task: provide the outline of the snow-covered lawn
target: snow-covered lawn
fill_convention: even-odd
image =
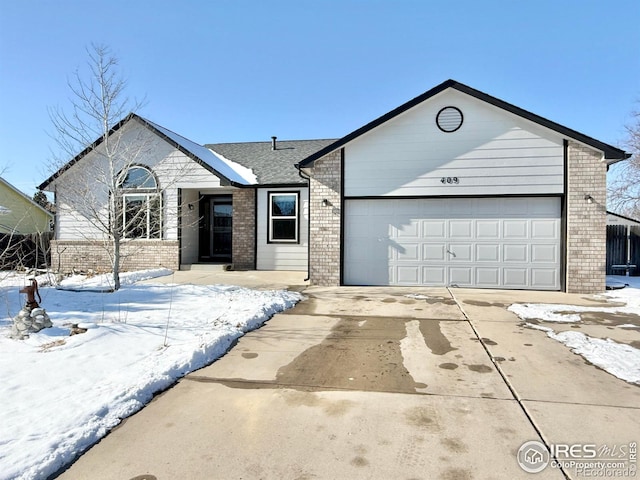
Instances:
[[[21,341],[8,338],[13,320],[26,299],[17,291],[27,283],[24,275],[0,273],[0,479],[43,479],[69,463],[126,417],[143,407],[155,393],[169,386],[182,376],[219,358],[239,336],[259,326],[274,314],[291,307],[301,299],[300,293],[284,291],[257,291],[234,286],[212,286],[141,284],[137,281],[171,273],[164,269],[122,275],[122,288],[116,293],[100,293],[110,289],[108,277],[86,278],[78,275],[65,280],[60,289],[44,286],[50,279],[40,276],[42,303],[55,325]],[[551,327],[528,322],[529,327],[540,329],[595,364],[626,381],[640,384],[640,349],[608,339],[593,338],[576,331],[555,332]],[[533,304],[513,305],[509,308],[527,321],[533,319],[546,322],[580,322],[580,312],[592,311],[640,315],[640,278],[619,277],[622,281],[632,283],[629,287],[607,293],[606,298],[622,306],[596,307]],[[86,328],[86,333],[69,336],[71,323]],[[640,333],[640,322],[615,327]]]
[[[17,291],[27,283],[24,275],[0,273],[0,479],[44,479],[73,460],[80,453],[96,442],[124,418],[141,409],[155,393],[170,386],[180,377],[211,362],[225,353],[234,340],[263,323],[276,313],[294,306],[301,298],[299,293],[284,291],[259,291],[233,286],[215,286],[136,284],[138,280],[169,274],[165,269],[122,275],[122,288],[116,293],[99,293],[109,287],[108,278],[100,276],[89,279],[77,275],[61,283],[66,290],[41,286],[42,303],[54,325],[21,341],[8,338],[13,318],[23,305],[25,297]],[[71,323],[88,329],[86,333],[69,336]],[[43,276],[38,278],[40,285],[46,284],[48,279]]]
[[[640,385],[640,350],[630,345],[617,342],[610,338],[595,338],[578,331],[566,331],[556,332],[550,325],[544,326],[531,320],[553,323],[576,323],[582,321],[580,313],[628,314],[632,316],[637,316],[634,323],[615,325],[611,327],[640,332],[640,277],[630,277],[614,276],[608,278],[607,284],[629,285],[622,289],[609,291],[601,296],[612,303],[612,307],[588,307],[571,305],[551,304],[513,304],[508,309],[515,313],[526,322],[527,327],[544,331],[551,338],[562,343],[568,347],[575,353],[582,356],[588,361],[617,377],[628,382]]]

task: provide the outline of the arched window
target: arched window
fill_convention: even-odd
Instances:
[[[120,184],[122,201],[120,210],[121,214],[122,236],[126,239],[162,239],[162,199],[155,176],[148,168],[141,166],[131,166]]]

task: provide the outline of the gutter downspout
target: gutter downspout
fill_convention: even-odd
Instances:
[[[310,281],[310,270],[311,234],[310,228],[311,212],[311,204],[310,177],[304,175],[300,167],[298,162],[295,166],[298,171],[299,176],[303,179],[307,181],[309,191],[308,214],[308,235],[307,258],[307,276],[303,281]]]

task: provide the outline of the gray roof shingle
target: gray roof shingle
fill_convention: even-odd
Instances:
[[[208,144],[204,146],[214,151],[225,158],[248,168],[252,169],[260,185],[297,184],[307,183],[299,176],[298,171],[294,165],[316,152],[336,141],[335,139],[320,139],[318,140],[310,140],[276,141],[277,149],[273,151],[271,141],[263,142],[228,143]]]

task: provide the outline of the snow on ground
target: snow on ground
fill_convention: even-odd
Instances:
[[[26,300],[17,290],[27,284],[25,275],[0,272],[0,350],[0,426],[0,479],[26,479],[45,478],[72,461],[123,419],[141,409],[155,393],[168,387],[185,374],[208,364],[225,353],[232,343],[246,332],[258,327],[274,314],[291,307],[301,299],[300,293],[284,291],[257,291],[234,286],[217,286],[135,284],[141,279],[168,274],[165,269],[122,275],[122,288],[114,293],[99,293],[110,288],[108,276],[90,278],[75,276],[63,281],[59,288],[47,287],[51,279],[45,275],[38,276],[42,303],[55,325],[21,341],[8,338],[13,318]],[[87,328],[87,333],[69,336],[71,323]]]
[[[582,356],[588,361],[615,376],[630,383],[640,384],[640,350],[629,345],[616,342],[609,338],[603,339],[590,337],[581,332],[571,331],[556,332],[550,327],[527,322],[527,327],[544,331],[551,338],[562,343],[568,347],[575,353]],[[571,305],[547,304],[513,304],[508,308],[525,321],[532,320],[547,322],[576,323],[581,321],[580,313],[591,312],[630,314],[640,316],[640,277],[609,276],[607,280],[607,285],[628,285],[624,288],[609,291],[600,297],[612,303],[612,307],[586,307]],[[640,322],[636,324],[628,324],[618,325],[613,328],[634,329],[640,331]]]

